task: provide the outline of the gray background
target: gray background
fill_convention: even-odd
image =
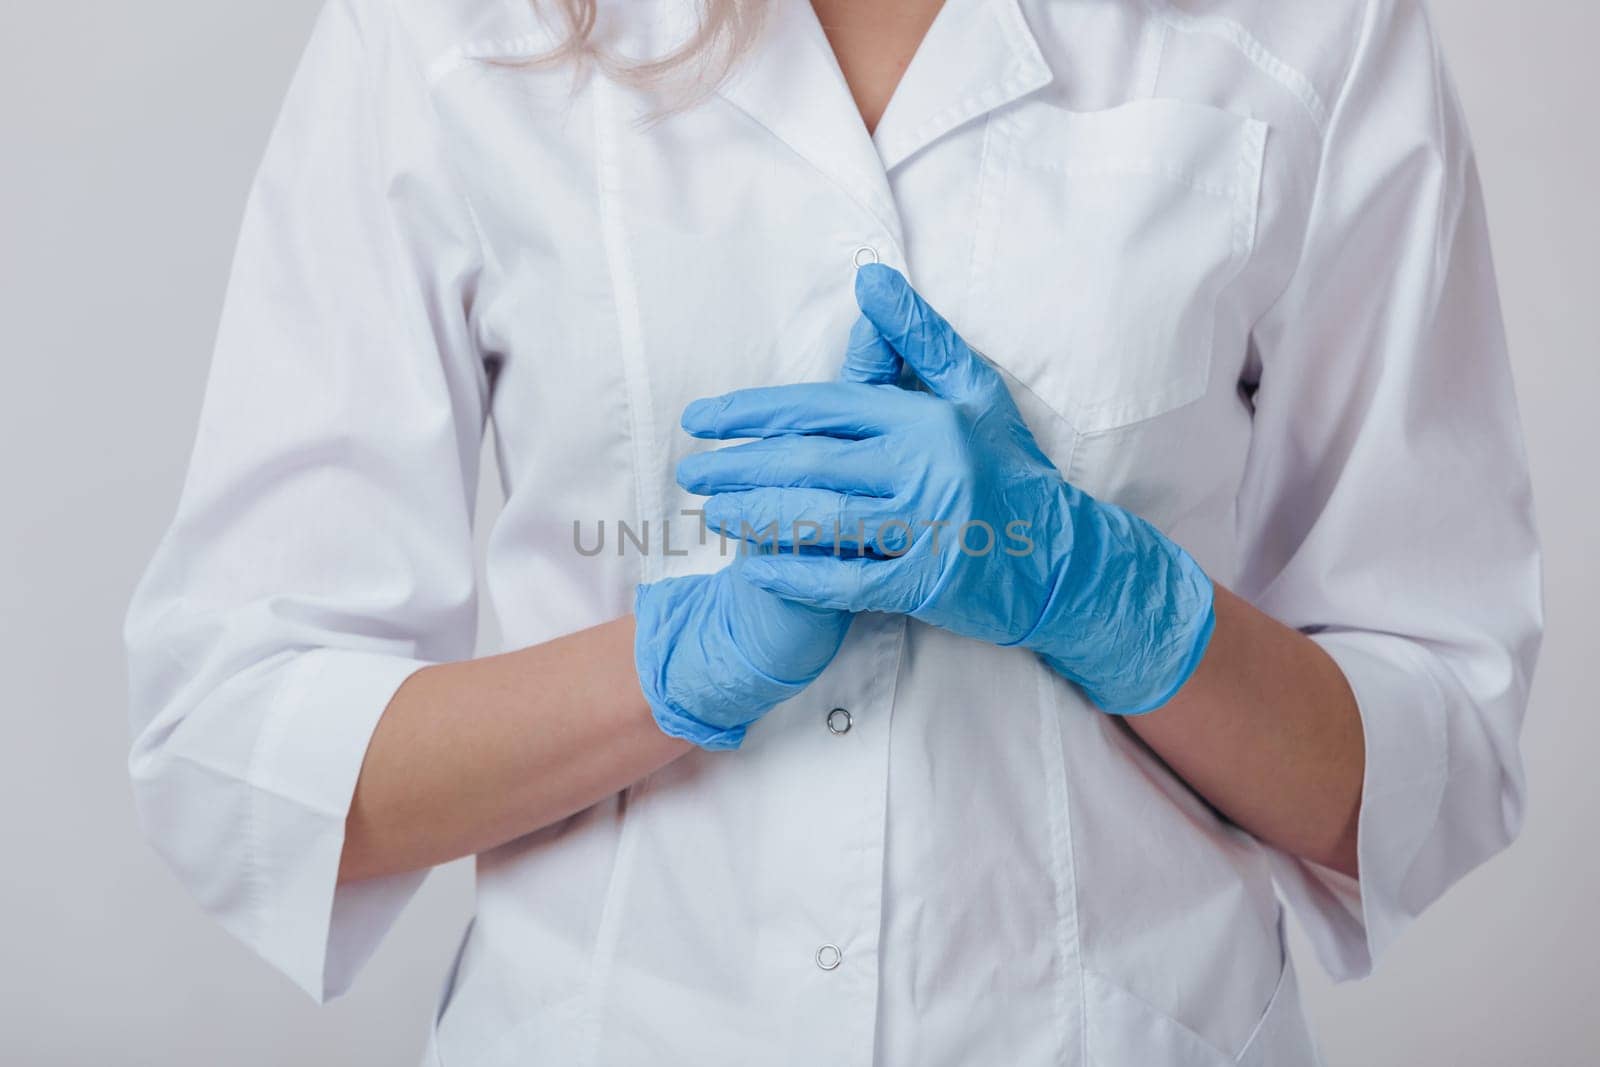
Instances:
[[[6,344],[0,388],[0,605],[0,844],[0,1061],[9,1064],[413,1064],[439,982],[470,905],[470,871],[459,863],[436,874],[348,997],[320,1010],[200,914],[140,839],[129,800],[120,622],[131,587],[171,513],[189,448],[242,200],[317,2],[219,3],[214,0],[7,0],[0,12],[0,316]],[[1600,720],[1591,697],[1600,585],[1595,401],[1600,392],[1600,226],[1594,42],[1600,35],[1600,7],[1574,0],[1437,0],[1433,8],[1479,145],[1546,546],[1550,630],[1524,745],[1533,789],[1527,829],[1512,850],[1469,878],[1413,927],[1369,982],[1332,988],[1303,950],[1300,971],[1328,1059],[1335,1066],[1600,1063],[1599,844],[1594,829]],[[500,502],[485,480],[484,516]]]

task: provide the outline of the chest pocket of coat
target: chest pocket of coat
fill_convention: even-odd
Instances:
[[[1254,243],[1266,124],[1207,105],[1180,100],[1146,99],[1097,112],[1073,112],[1037,103],[994,118],[985,162],[970,307],[975,343],[1081,434],[1100,432],[1156,417],[1202,397],[1209,382],[1220,295],[1248,260]]]

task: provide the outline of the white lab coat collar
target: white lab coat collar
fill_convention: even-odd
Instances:
[[[861,201],[899,241],[902,235],[886,175],[900,163],[956,127],[1034,91],[1052,80],[1052,74],[1015,0],[947,0],[917,52],[873,136],[868,135],[836,59],[809,0],[772,0],[771,15],[760,40],[718,92]]]
[[[1052,82],[1053,74],[1016,0],[947,0],[915,55],[873,136],[885,169],[892,172],[899,164],[957,127],[1031,93]]]

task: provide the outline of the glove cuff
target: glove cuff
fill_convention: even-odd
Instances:
[[[1037,652],[1058,673],[1075,683],[1096,706],[1107,713],[1125,716],[1145,714],[1166,704],[1192,676],[1202,660],[1215,627],[1214,586],[1197,562],[1182,548],[1141,517],[1095,500],[1087,529],[1079,528],[1071,558],[1058,574],[1040,621],[1021,643]]]
[[[636,628],[634,658],[641,687],[656,725],[666,735],[688,741],[703,749],[714,751],[739,749],[746,732],[746,726],[716,727],[700,720],[667,697],[670,653],[676,642],[663,639],[663,635],[686,624],[683,599],[664,595],[665,585],[677,579],[637,586],[634,601]]]
[[[1142,715],[1156,710],[1168,703],[1194,674],[1203,659],[1215,627],[1215,615],[1211,583],[1206,581],[1207,592],[1204,612],[1197,625],[1191,628],[1194,634],[1188,651],[1166,689],[1147,699],[1142,703],[1131,706],[1113,707],[1092,692],[1087,693],[1097,706],[1110,713],[1125,717]]]

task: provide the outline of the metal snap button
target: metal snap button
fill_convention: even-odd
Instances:
[[[826,971],[830,971],[837,968],[842,963],[842,951],[838,946],[831,944],[825,944],[818,949],[816,955],[816,962],[818,967]]]
[[[826,717],[826,724],[830,732],[835,735],[842,735],[850,731],[853,724],[853,719],[849,711],[841,707],[835,707],[829,711]]]
[[[855,250],[853,257],[854,266],[858,269],[867,264],[874,264],[882,262],[876,249],[870,246],[862,246]]]

